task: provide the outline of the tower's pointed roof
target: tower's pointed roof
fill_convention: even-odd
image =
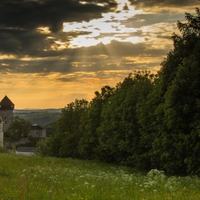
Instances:
[[[0,105],[3,106],[12,106],[13,108],[14,105],[12,101],[7,97],[7,95],[5,95],[5,97],[1,100]]]

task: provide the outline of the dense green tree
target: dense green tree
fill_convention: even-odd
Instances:
[[[20,139],[22,137],[28,137],[28,136],[30,132],[31,126],[31,122],[28,121],[17,116],[16,116],[14,117],[13,117],[12,121],[6,133],[6,135],[8,135],[11,139],[16,140]]]
[[[166,100],[164,105],[165,113],[165,122],[167,129],[170,134],[173,141],[173,149],[174,147],[173,155],[176,156],[174,162],[173,162],[178,171],[181,168],[186,170],[186,165],[185,160],[187,157],[187,162],[189,162],[188,157],[192,152],[193,157],[200,149],[196,150],[196,144],[200,142],[198,127],[200,123],[199,101],[200,97],[200,59],[200,40],[198,40],[194,48],[189,57],[184,59],[183,65],[179,67],[176,77],[171,86],[168,90],[166,94]],[[194,165],[194,159],[193,162]]]
[[[103,106],[108,100],[109,98],[112,94],[114,90],[115,89],[107,85],[101,88],[101,92],[95,91],[95,96],[90,103],[88,109],[87,114],[84,118],[82,122],[82,129],[84,133],[81,138],[80,140],[79,147],[80,154],[81,154],[83,158],[92,159],[98,159],[98,154],[99,142],[98,137],[97,130],[100,125],[101,119],[101,114]]]
[[[106,161],[135,166],[139,166],[139,154],[141,154],[144,148],[140,146],[140,134],[139,130],[140,128],[137,117],[136,110],[138,102],[145,98],[151,90],[152,84],[152,75],[148,72],[137,72],[132,74],[125,78],[123,82],[118,84],[114,93],[109,99],[103,108],[102,113],[102,121],[100,126],[98,130],[99,135],[100,147],[100,155],[101,159]]]
[[[36,155],[41,156],[52,156],[50,153],[49,144],[48,146],[49,142],[46,141],[49,139],[41,139],[36,143],[36,147],[37,147],[35,151]]]
[[[46,130],[47,136],[48,137],[53,134],[55,134],[56,130],[56,125],[57,121],[53,121],[55,122],[52,122],[49,124],[45,126]]]
[[[60,119],[57,122],[56,134],[54,134],[48,139],[47,143],[50,149],[50,155],[54,156],[63,157],[79,157],[79,149],[78,151],[79,146],[79,142],[82,135],[82,131],[80,126],[83,118],[88,108],[88,101],[84,100],[85,99],[79,100],[76,99],[75,102],[73,102],[69,104],[63,109],[62,110]]]
[[[155,163],[159,163],[157,166],[172,174],[184,174],[188,171],[193,172],[197,170],[190,166],[189,170],[187,165],[193,161],[193,166],[196,166],[194,162],[194,156],[190,156],[191,159],[188,158],[189,155],[199,151],[199,140],[195,130],[198,130],[200,116],[199,113],[198,103],[200,96],[199,94],[200,90],[200,71],[199,59],[200,55],[199,36],[200,25],[199,14],[199,9],[197,9],[198,16],[196,17],[186,13],[187,23],[183,24],[178,21],[178,27],[182,35],[180,36],[174,34],[173,38],[174,42],[174,50],[170,52],[166,60],[162,64],[163,66],[159,73],[159,82],[161,99],[160,103],[155,110],[155,119],[157,124],[155,129],[152,153],[155,155],[153,161]]]

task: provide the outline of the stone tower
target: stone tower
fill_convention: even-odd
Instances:
[[[3,147],[3,137],[4,139],[3,130],[3,122],[1,118],[0,119],[0,147]]]
[[[10,99],[6,96],[1,100],[0,105],[0,115],[2,119],[3,123],[3,132],[7,131],[7,130],[10,125],[12,121],[13,115],[14,105]]]

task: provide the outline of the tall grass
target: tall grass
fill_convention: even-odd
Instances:
[[[155,199],[170,200],[195,200],[200,199],[200,189],[198,177],[166,177],[163,172],[155,169],[146,174],[135,172],[131,169],[96,162],[67,159],[34,157],[6,154],[0,154],[0,200],[72,200],[109,200],[113,199],[118,200],[151,200]]]

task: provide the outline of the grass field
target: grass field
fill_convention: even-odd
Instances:
[[[31,157],[19,155],[5,154],[0,154],[0,200],[80,200],[109,200],[113,199],[118,200],[153,200],[151,199],[160,200],[196,200],[200,199],[200,187],[198,177],[166,177],[163,172],[155,169],[146,174],[136,172],[132,169],[90,161],[84,161],[69,159],[65,159],[36,157]]]

